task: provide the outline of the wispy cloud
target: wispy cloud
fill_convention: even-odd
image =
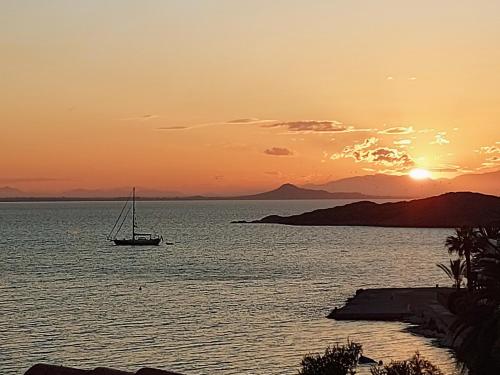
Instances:
[[[290,150],[286,148],[276,147],[272,147],[272,148],[264,150],[264,153],[268,155],[277,156],[289,156],[293,155],[293,152]]]
[[[159,115],[150,114],[146,114],[144,115],[136,116],[125,118],[119,119],[122,121],[136,121],[143,122],[157,119],[161,119]]]
[[[493,156],[486,159],[487,162],[492,162],[496,163],[500,162],[500,157],[498,156]]]
[[[241,118],[227,121],[223,121],[206,123],[202,123],[183,126],[164,126],[156,128],[158,130],[186,130],[202,128],[209,127],[221,126],[238,125],[249,124],[247,125],[265,124],[270,122],[274,122],[277,120],[269,120],[253,118]]]
[[[343,133],[352,132],[369,131],[372,129],[359,129],[352,126],[345,125],[337,121],[331,120],[299,120],[297,121],[290,121],[280,122],[269,124],[263,125],[263,127],[270,128],[286,128],[289,132],[312,133]]]
[[[457,165],[442,165],[435,167],[427,169],[431,172],[444,173],[460,172],[461,171],[461,167]]]
[[[241,119],[236,119],[225,122],[228,124],[253,124],[265,122],[275,121],[277,120],[266,120],[255,118],[239,118]]]
[[[414,130],[412,126],[407,127],[401,126],[397,127],[393,127],[385,129],[378,131],[379,134],[388,134],[392,135],[393,134],[397,135],[402,134],[409,134],[414,132]]]
[[[159,130],[182,130],[187,129],[190,127],[182,126],[164,126],[166,127],[162,127],[156,128]]]

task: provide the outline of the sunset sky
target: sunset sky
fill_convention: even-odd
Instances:
[[[188,0],[140,1],[119,0],[45,1],[3,0],[0,4],[0,186],[7,185],[30,191],[55,192],[75,188],[107,188],[133,185],[190,193],[233,193],[257,191],[286,182],[301,184],[326,182],[333,179],[377,173],[405,174],[417,167],[429,170],[434,178],[499,170],[500,166],[500,1],[333,1]]]

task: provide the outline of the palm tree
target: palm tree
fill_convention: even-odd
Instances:
[[[470,292],[474,287],[473,276],[471,262],[471,254],[478,252],[476,231],[470,227],[461,227],[455,229],[455,234],[447,237],[445,244],[450,254],[456,253],[460,257],[464,256],[466,263],[467,286]]]
[[[450,260],[450,267],[447,266],[441,263],[436,265],[443,270],[450,279],[454,281],[453,286],[457,288],[457,290],[460,289],[464,275],[466,278],[466,264],[462,261],[462,257],[454,260]]]

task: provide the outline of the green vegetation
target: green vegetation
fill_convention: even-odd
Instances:
[[[450,260],[450,265],[449,267],[441,263],[437,264],[438,267],[444,271],[451,280],[453,280],[453,286],[459,290],[462,284],[463,279],[466,275],[466,265],[461,258],[457,258],[459,259]]]
[[[439,368],[435,366],[427,360],[421,357],[418,351],[411,359],[402,361],[396,361],[392,362],[388,365],[384,366],[373,366],[371,369],[371,374],[374,375],[444,375]]]
[[[356,374],[356,367],[362,354],[362,345],[354,342],[348,342],[347,345],[336,345],[332,347],[328,347],[323,355],[319,354],[310,354],[305,356],[301,363],[302,367],[299,371],[299,375],[352,375]],[[398,361],[392,362],[388,365],[372,366],[370,370],[372,375],[444,375],[438,368],[428,361],[422,358],[418,352],[411,359],[403,361]]]
[[[323,355],[317,354],[309,354],[304,357],[301,363],[302,368],[299,372],[299,375],[352,375],[356,373],[355,371],[359,358],[362,353],[362,345],[354,342],[348,342],[347,345],[336,345],[332,347],[328,347]]]
[[[460,359],[466,363],[469,375],[500,374],[500,227],[481,227],[477,228],[464,227],[455,229],[455,234],[447,237],[445,244],[450,254],[455,254],[459,257],[450,261],[450,265],[438,264],[439,268],[443,270],[453,282],[456,290],[449,298],[448,307],[459,319],[450,327],[454,346]],[[362,345],[352,342],[347,344],[328,347],[323,355],[318,354],[308,355],[303,358],[299,375],[352,375],[356,373],[356,367],[362,354]],[[420,356],[418,352],[409,360],[391,362],[387,365],[372,366],[370,370],[372,375],[444,375],[437,367]],[[467,281],[467,289],[459,289],[465,277]]]
[[[453,327],[454,341],[460,358],[466,362],[469,369],[469,374],[500,374],[500,248],[499,244],[500,228],[496,227],[464,228],[456,228],[455,235],[447,237],[446,245],[450,253],[457,253],[460,258],[465,256],[466,266],[466,272],[468,291],[464,293],[459,291],[450,297],[449,306],[450,310],[458,315],[458,320]],[[450,269],[451,272],[454,276],[454,271]]]
[[[473,228],[465,227],[455,229],[455,235],[447,237],[445,244],[450,254],[454,253],[458,254],[459,258],[465,257],[466,264],[467,286],[469,290],[473,290],[473,278],[468,276],[472,276],[471,255],[477,251],[477,239],[475,230]]]

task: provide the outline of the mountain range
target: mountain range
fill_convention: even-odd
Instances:
[[[466,174],[450,179],[430,179],[416,180],[406,176],[398,176],[382,174],[369,175],[340,179],[317,185],[310,184],[299,187],[291,184],[285,184],[274,190],[250,195],[236,196],[187,196],[180,192],[141,188],[137,189],[139,197],[143,199],[190,200],[223,200],[227,199],[242,200],[301,199],[356,199],[407,198],[428,197],[454,191],[469,191],[500,196],[500,171],[480,174]],[[63,192],[52,196],[21,191],[16,188],[7,186],[0,188],[0,198],[10,200],[22,199],[27,200],[72,200],[83,199],[87,200],[96,199],[122,199],[130,196],[130,187],[110,189],[76,189]]]
[[[370,195],[395,196],[400,197],[426,197],[456,191],[468,191],[494,195],[500,195],[500,170],[494,172],[479,174],[466,174],[450,179],[431,179],[415,180],[408,176],[398,176],[382,174],[368,175],[341,179],[317,185],[310,184],[302,186],[305,188],[323,190],[330,192],[348,192],[350,191]]]
[[[317,190],[301,188],[291,184],[284,184],[276,189],[269,191],[252,195],[219,197],[207,196],[180,196],[152,190],[139,190],[137,197],[138,200],[277,200],[318,199],[382,199],[390,197],[365,195],[360,193],[340,192],[329,192],[322,190]],[[45,200],[49,201],[60,200],[64,201],[79,200],[126,200],[130,195],[130,188],[123,191],[101,191],[73,190],[58,197],[42,197],[30,196],[19,190],[8,187],[0,188],[0,199],[11,201],[36,201]]]

